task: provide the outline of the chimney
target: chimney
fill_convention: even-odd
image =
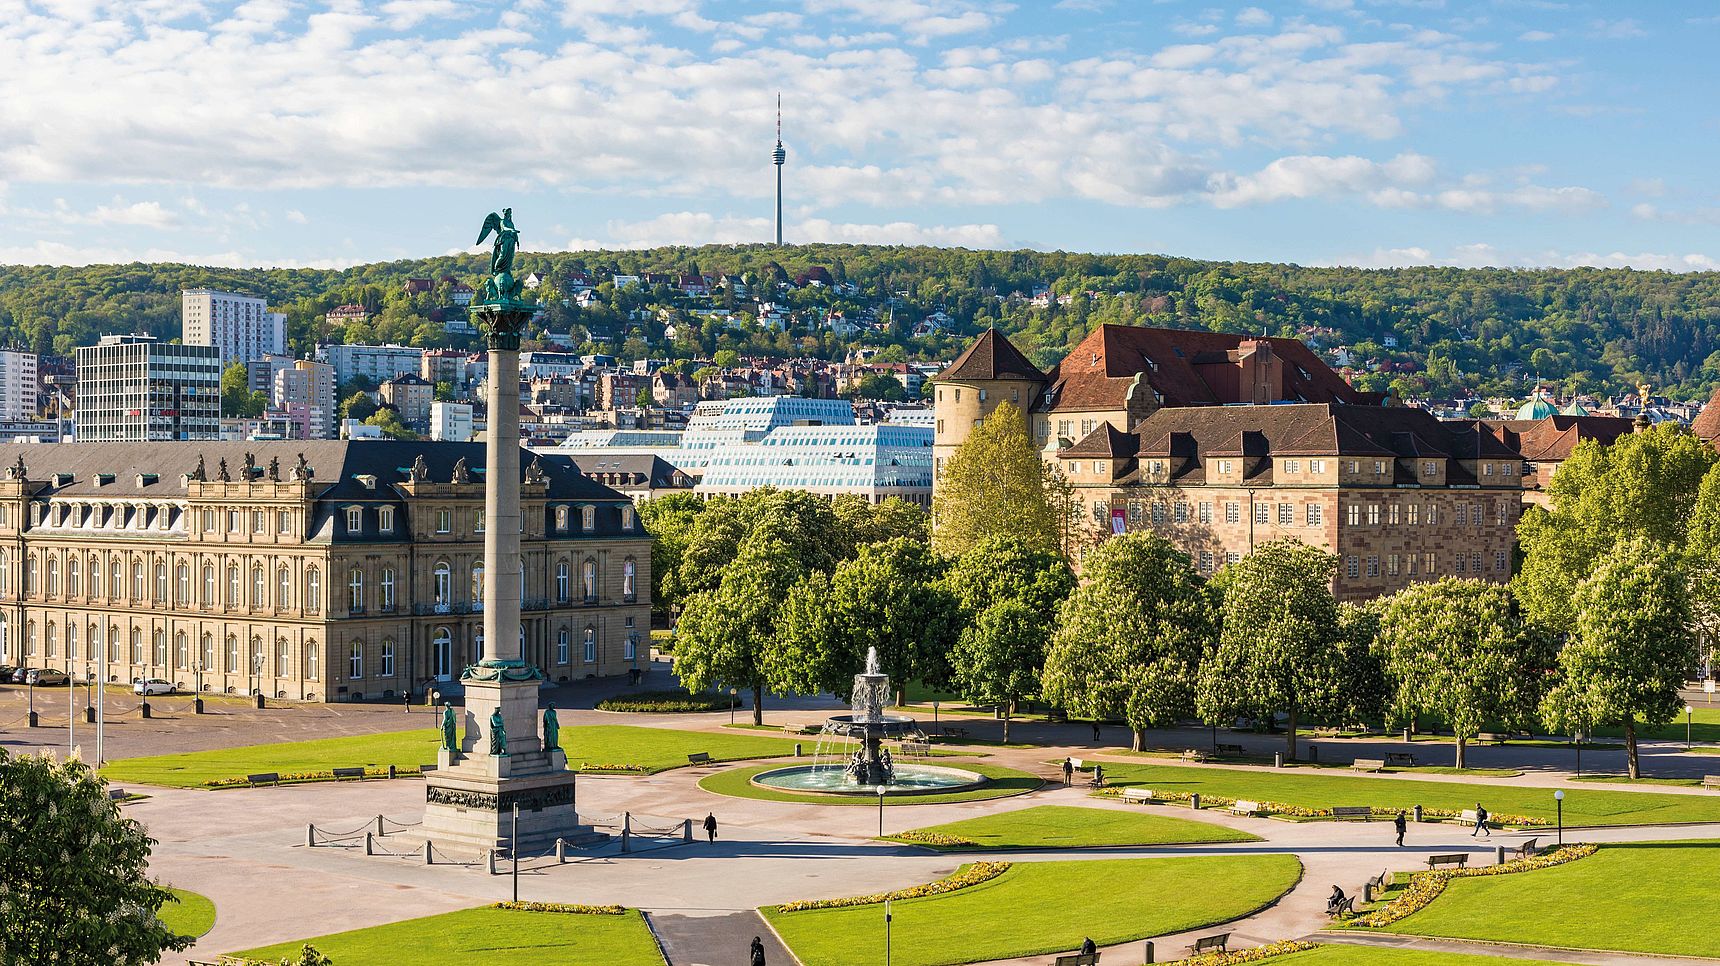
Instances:
[[[1238,344],[1237,365],[1239,370],[1238,387],[1239,401],[1262,405],[1278,401],[1281,397],[1282,377],[1282,362],[1276,355],[1270,342],[1263,340],[1244,340]]]

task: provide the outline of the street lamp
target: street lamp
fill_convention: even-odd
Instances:
[[[736,707],[738,703],[737,697],[738,690],[732,687],[728,689],[728,694],[730,698],[731,722],[731,726],[735,724]]]
[[[1687,721],[1687,735],[1686,748],[1687,752],[1691,750],[1692,746],[1692,725],[1693,707],[1687,703],[1684,709],[1686,713]]]
[[[879,837],[883,837],[884,833],[884,815],[886,787],[881,784],[876,787],[876,792],[878,796],[879,812],[878,833]]]
[[[1562,804],[1564,797],[1564,792],[1561,788],[1554,791],[1557,813],[1558,835],[1558,845],[1562,847]]]
[[[890,966],[891,958],[891,928],[892,916],[890,900],[886,897],[884,905],[885,918],[886,946],[885,966]]]

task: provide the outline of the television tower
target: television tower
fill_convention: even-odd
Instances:
[[[777,135],[775,147],[772,153],[772,159],[776,169],[775,244],[780,247],[783,243],[783,212],[782,169],[786,159],[786,153],[781,138],[781,99],[779,91],[777,98],[777,115],[776,119]]]

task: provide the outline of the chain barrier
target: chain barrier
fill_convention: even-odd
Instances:
[[[389,834],[389,830],[385,826],[394,826],[393,831],[398,831],[413,827],[421,826],[423,823],[422,819],[416,822],[401,822],[382,816],[377,816],[385,829],[382,834]]]
[[[392,857],[415,858],[421,858],[424,852],[429,846],[429,841],[404,851],[392,851],[385,846],[380,838],[373,838],[371,845],[372,854]]]
[[[453,859],[441,849],[434,847],[433,842],[427,841],[424,846],[429,854],[427,860],[439,865],[473,866],[483,865],[487,858],[482,856],[475,859],[463,861]]]

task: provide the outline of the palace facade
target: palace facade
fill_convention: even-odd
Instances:
[[[64,668],[80,681],[106,661],[106,680],[163,677],[185,689],[324,701],[418,695],[483,657],[484,446],[472,442],[341,441],[11,444],[0,450],[0,663]],[[567,457],[522,457],[523,656],[556,681],[622,673],[649,660],[650,540],[627,497],[582,475]]]

